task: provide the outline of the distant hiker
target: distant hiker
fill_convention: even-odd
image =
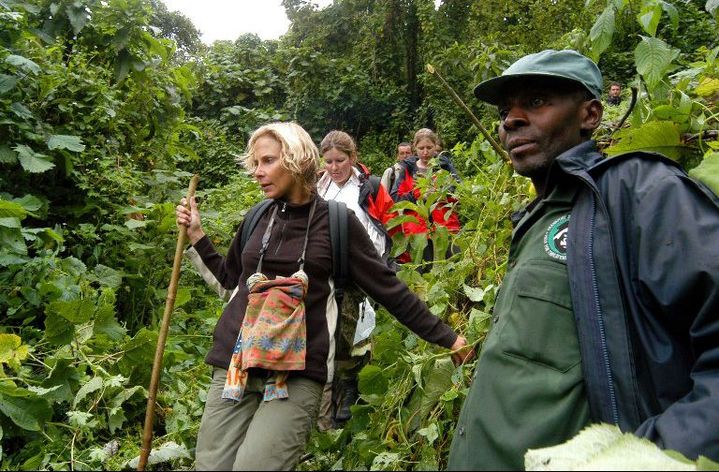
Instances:
[[[396,179],[399,174],[401,168],[399,163],[412,155],[412,148],[411,143],[403,142],[397,146],[396,162],[391,166],[385,170],[381,178],[382,185],[390,192]]]
[[[186,252],[206,281],[229,299],[215,329],[213,345],[205,360],[214,368],[196,445],[196,469],[201,470],[289,470],[297,465],[317,417],[324,385],[334,376],[335,330],[338,320],[338,310],[334,290],[340,281],[333,279],[333,263],[349,262],[349,280],[386,308],[423,339],[456,350],[452,360],[459,362],[472,353],[465,340],[430,312],[425,304],[416,297],[379,256],[363,225],[351,212],[344,212],[348,255],[340,261],[333,257],[335,231],[329,225],[343,205],[323,200],[316,193],[319,152],[307,132],[295,123],[273,123],[256,129],[249,140],[244,162],[269,200],[251,209],[230,246],[226,258],[220,255],[202,229],[199,211],[193,197],[188,210],[183,204],[176,207],[177,224],[186,226],[192,247]]]
[[[621,93],[622,89],[621,85],[617,82],[612,82],[609,89],[608,93],[608,97],[606,101],[608,105],[615,106],[621,104]]]
[[[326,135],[320,145],[320,151],[324,164],[324,172],[319,179],[317,186],[319,196],[325,199],[342,202],[353,211],[368,234],[378,255],[387,262],[391,246],[391,240],[384,226],[393,215],[389,211],[394,203],[385,187],[381,185],[379,177],[371,176],[367,168],[358,162],[357,146],[351,136],[345,132],[334,130]],[[360,324],[368,331],[372,330],[374,312],[369,302],[363,294],[356,289],[346,291],[341,309],[343,335],[350,350],[340,361],[334,381],[325,386],[318,422],[319,430],[341,427],[351,416],[350,408],[358,398],[358,372],[368,362],[371,343],[369,337],[355,341],[355,333],[358,319],[372,323],[372,326]]]
[[[416,202],[422,199],[422,193],[416,184],[416,179],[421,176],[431,176],[436,167],[447,171],[458,181],[459,177],[448,152],[443,152],[437,155],[437,148],[441,149],[439,137],[431,129],[424,128],[417,131],[414,136],[413,145],[416,155],[405,159],[399,163],[400,167],[399,175],[392,188],[391,195],[394,201],[405,201]],[[411,215],[417,218],[417,222],[404,222],[400,228],[405,235],[425,234],[429,237],[434,231],[437,225],[446,227],[451,232],[457,232],[461,227],[457,212],[452,210],[457,201],[450,196],[446,201],[439,203],[431,213],[428,221],[415,212],[405,211],[405,215]],[[433,246],[430,239],[424,251],[423,260],[430,262],[433,258]],[[409,262],[409,256],[407,252],[398,259],[402,262]],[[413,261],[417,263],[422,261]]]
[[[689,178],[675,162],[655,153],[634,152],[606,160],[590,137],[602,120],[602,75],[594,62],[576,52],[548,50],[520,58],[500,76],[480,83],[474,91],[478,99],[497,106],[500,120],[499,135],[516,173],[531,178],[538,197],[512,219],[514,226],[506,274],[494,309],[492,327],[483,345],[473,381],[457,423],[450,452],[449,469],[523,469],[525,451],[563,443],[591,423],[609,423],[694,459],[699,455],[719,460],[719,251],[719,199],[705,187]]]

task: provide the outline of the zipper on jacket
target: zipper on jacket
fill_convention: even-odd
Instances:
[[[593,233],[590,230],[590,237],[587,241],[587,253],[589,257],[593,296],[597,317],[604,366],[608,381],[608,387],[611,406],[611,412],[614,423],[618,426],[619,422],[618,408],[616,402],[616,395],[614,390],[613,379],[610,365],[608,349],[607,350],[605,328],[601,311],[598,287],[594,259],[593,245],[594,239]],[[594,228],[596,209],[596,199],[591,205],[590,228]],[[591,185],[595,198],[601,198]]]
[[[283,243],[286,227],[286,220],[283,220],[282,227],[280,231],[280,235],[279,240],[276,247],[275,254],[276,255],[278,254],[281,247]],[[285,202],[282,211],[284,212],[286,208],[286,204]],[[291,214],[288,214],[287,217],[290,218]]]

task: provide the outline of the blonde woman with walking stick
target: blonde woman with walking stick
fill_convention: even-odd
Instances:
[[[289,470],[297,465],[317,417],[323,386],[334,376],[335,333],[338,317],[334,288],[329,203],[317,195],[316,182],[320,159],[317,148],[306,131],[297,124],[284,122],[265,125],[254,132],[249,140],[244,163],[269,199],[250,234],[243,241],[243,231],[254,218],[245,218],[225,257],[219,254],[203,231],[196,201],[189,199],[190,209],[180,204],[176,211],[178,224],[186,226],[192,247],[186,252],[207,282],[230,297],[214,332],[213,345],[205,360],[214,369],[199,432],[196,450],[196,469],[204,470]],[[453,358],[457,363],[473,355],[465,340],[432,314],[381,259],[358,219],[348,211],[346,233],[349,238],[349,279],[374,299],[386,306],[390,312],[422,338],[453,350]]]

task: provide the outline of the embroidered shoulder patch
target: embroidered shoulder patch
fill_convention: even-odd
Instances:
[[[544,248],[546,253],[551,257],[561,261],[566,261],[567,247],[567,236],[570,218],[570,214],[567,214],[553,221],[549,226],[545,234],[544,241]]]

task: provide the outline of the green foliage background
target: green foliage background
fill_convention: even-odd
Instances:
[[[609,108],[597,138],[609,155],[640,149],[658,150],[683,163],[692,175],[719,192],[719,142],[717,136],[719,73],[716,1],[540,0],[498,1],[444,0],[436,10],[431,0],[339,0],[320,11],[304,0],[283,0],[292,25],[279,41],[263,41],[251,35],[203,46],[191,21],[155,0],[0,0],[0,467],[4,469],[121,469],[138,455],[149,374],[170,273],[175,237],[174,208],[193,172],[202,175],[200,195],[206,228],[218,246],[227,246],[246,210],[262,196],[237,164],[250,131],[267,121],[293,119],[304,125],[318,142],[329,129],[345,129],[359,140],[361,157],[377,174],[392,162],[396,142],[408,140],[419,126],[438,129],[465,180],[455,188],[443,177],[421,185],[434,185],[436,199],[452,191],[461,203],[456,209],[465,225],[456,238],[440,232],[433,236],[438,260],[422,275],[408,267],[399,274],[436,313],[480,347],[503,274],[511,228],[507,217],[533,196],[528,181],[513,174],[423,67],[432,62],[476,111],[489,129],[496,128],[496,113],[470,99],[472,86],[497,74],[519,56],[548,47],[573,47],[597,59],[607,78],[637,88],[639,100],[620,129],[616,130],[628,108],[629,88],[621,106]],[[343,430],[313,435],[301,468],[435,469],[444,465],[455,422],[474,366],[454,368],[446,354],[416,338],[380,309],[372,363],[360,375],[363,404],[354,407],[354,418]],[[188,266],[183,272],[166,353],[155,424],[156,460],[189,469],[210,372],[202,361],[223,305]],[[422,251],[426,240],[396,240],[396,250]],[[452,242],[462,251],[444,260],[444,249]],[[431,211],[432,198],[412,208],[421,213]]]

